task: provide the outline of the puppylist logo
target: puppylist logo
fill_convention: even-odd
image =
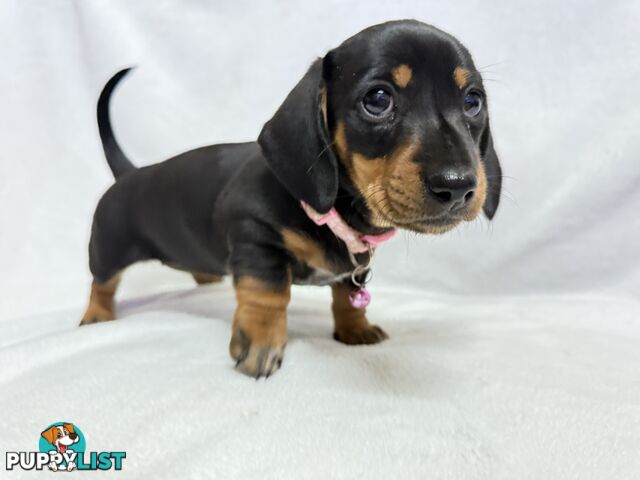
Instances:
[[[19,468],[25,470],[42,470],[46,468],[52,471],[65,471],[70,472],[76,470],[82,471],[103,470],[121,470],[123,461],[126,457],[126,452],[117,451],[113,452],[86,452],[86,443],[84,434],[75,424],[63,422],[58,422],[51,425],[41,432],[39,442],[39,452],[6,452],[6,469],[10,471]]]

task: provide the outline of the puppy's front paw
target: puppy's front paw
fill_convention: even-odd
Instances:
[[[67,464],[67,468],[66,470],[70,472],[76,470],[77,466],[76,463],[71,461]]]
[[[389,338],[387,334],[381,328],[376,325],[367,324],[365,325],[352,326],[339,328],[334,333],[334,339],[342,343],[351,345],[370,344],[375,344]]]
[[[58,470],[58,465],[53,461],[48,464],[48,468],[52,471],[54,471],[54,472]]]
[[[96,306],[90,305],[83,317],[80,323],[80,326],[114,320],[115,318],[114,312],[111,310],[104,309]]]
[[[290,298],[290,286],[288,282],[285,286],[269,284],[257,278],[243,277],[236,281],[236,295],[238,303],[234,317],[231,342],[229,348],[231,356],[236,362],[236,368],[242,372],[257,379],[263,376],[268,377],[280,368],[287,339],[286,324],[286,308]]]
[[[350,296],[354,287],[349,283],[340,283],[332,286],[333,303],[332,307],[334,319],[334,339],[340,342],[351,345],[370,344],[378,343],[388,338],[387,334],[378,326],[370,324],[365,315],[365,310],[356,308],[352,305]]]
[[[286,336],[281,335],[264,339],[252,338],[241,328],[234,328],[230,344],[230,353],[233,359],[236,360],[236,368],[242,372],[257,379],[263,376],[268,378],[272,374],[279,369],[282,363],[284,351],[286,344]]]

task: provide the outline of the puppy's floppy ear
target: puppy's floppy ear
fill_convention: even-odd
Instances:
[[[483,206],[484,213],[490,220],[494,217],[500,201],[502,177],[502,172],[498,157],[495,151],[489,125],[488,122],[481,137],[480,148],[481,157],[487,178],[487,197]]]
[[[322,59],[317,59],[290,93],[272,118],[264,126],[258,139],[269,166],[277,178],[296,199],[304,201],[319,212],[324,213],[332,208],[337,195],[338,185],[338,170],[337,161],[329,140],[326,121],[326,91]]]
[[[42,436],[48,443],[53,444],[54,442],[57,429],[57,427],[53,426],[52,427],[46,430],[41,433]]]
[[[67,429],[69,433],[75,433],[73,424],[65,423],[63,424],[63,428]]]

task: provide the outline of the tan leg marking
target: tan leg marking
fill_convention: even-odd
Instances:
[[[400,64],[392,69],[392,77],[394,82],[397,86],[401,88],[405,88],[411,80],[412,76],[412,69],[408,65],[404,64]]]
[[[245,374],[258,378],[262,376],[268,377],[280,367],[287,339],[286,322],[286,311],[290,298],[290,285],[277,289],[258,279],[250,277],[242,277],[237,281],[235,286],[237,302],[233,323],[232,336],[230,344],[230,353],[233,359],[237,362],[236,366]]]
[[[453,72],[453,77],[455,82],[459,89],[463,89],[466,85],[469,77],[469,72],[467,69],[460,67],[456,67]]]
[[[114,297],[121,275],[117,274],[105,283],[92,282],[89,304],[79,325],[84,325],[113,320],[115,319],[114,308]]]
[[[387,334],[378,326],[370,324],[366,318],[365,313],[365,309],[357,309],[352,306],[349,300],[349,296],[352,288],[345,284],[336,284],[332,286],[332,293],[333,299],[332,308],[335,328],[334,333],[334,338],[343,343],[352,345],[361,344],[373,344],[378,343],[388,338]]]
[[[221,276],[208,274],[192,272],[192,276],[198,285],[202,285],[221,282],[224,278]]]

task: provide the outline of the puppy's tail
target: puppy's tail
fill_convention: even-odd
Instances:
[[[115,178],[117,179],[126,173],[136,168],[130,160],[126,156],[119,146],[114,136],[111,126],[109,108],[110,98],[116,86],[129,72],[132,68],[126,68],[114,75],[106,84],[102,91],[97,104],[97,116],[99,131],[102,142],[103,149],[109,166]]]

